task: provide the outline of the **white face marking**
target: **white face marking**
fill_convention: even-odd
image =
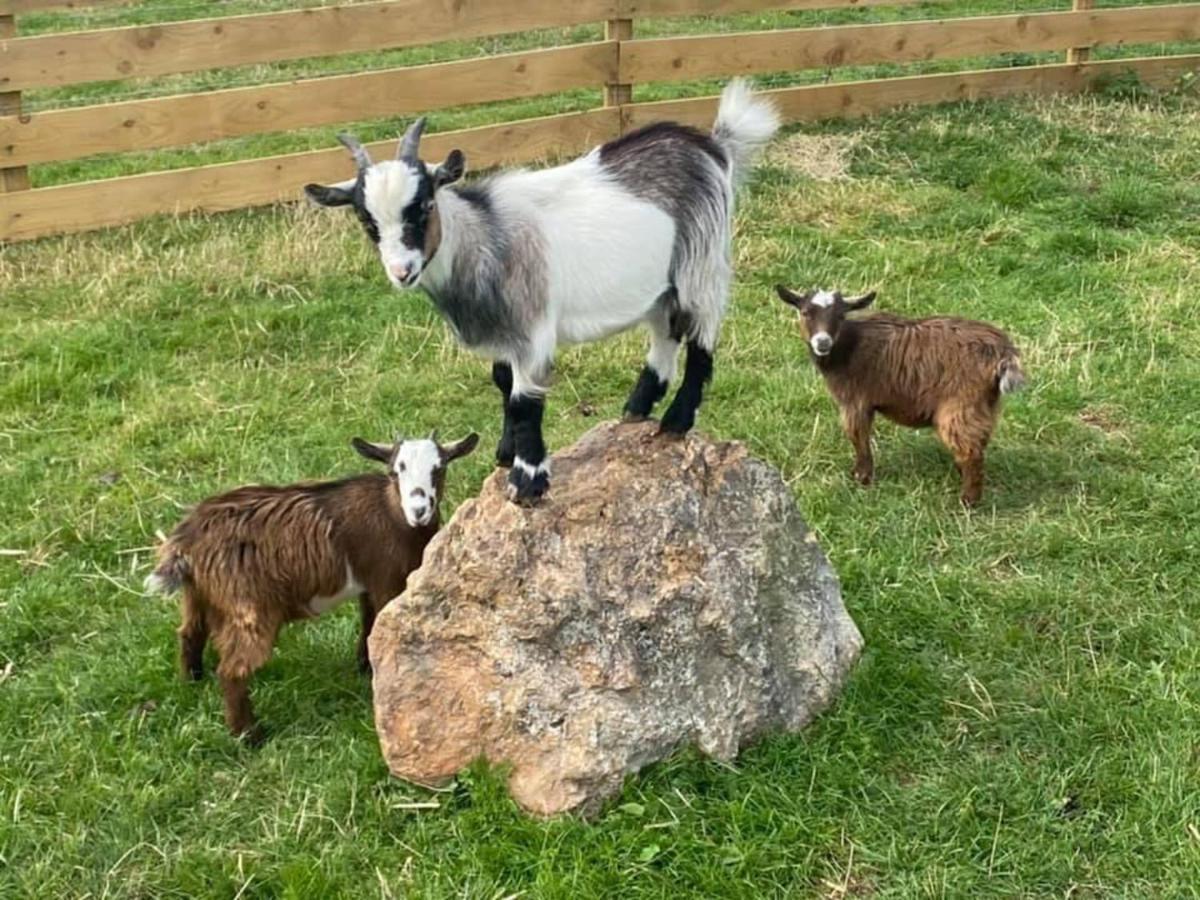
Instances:
[[[425,263],[423,248],[413,249],[405,246],[402,239],[404,230],[402,213],[413,201],[420,186],[420,172],[407,162],[392,160],[379,163],[371,167],[364,176],[364,205],[377,224],[379,236],[378,250],[389,280],[398,288],[411,287],[417,282]]]
[[[821,290],[812,297],[810,301],[814,306],[823,307],[829,307],[834,304],[835,298],[832,292]]]
[[[394,470],[398,480],[400,497],[405,517],[411,527],[419,527],[427,525],[432,521],[437,508],[437,499],[433,473],[441,466],[441,456],[437,443],[428,439],[403,441],[394,461]]]
[[[810,344],[814,353],[819,356],[826,356],[832,351],[833,342],[827,331],[821,331],[811,335]]]

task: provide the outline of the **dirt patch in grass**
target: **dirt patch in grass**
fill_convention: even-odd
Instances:
[[[1094,405],[1086,408],[1079,413],[1079,419],[1084,425],[1101,432],[1107,436],[1115,438],[1126,438],[1124,419],[1120,411],[1112,406],[1104,405]]]

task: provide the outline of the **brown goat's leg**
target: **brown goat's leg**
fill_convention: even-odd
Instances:
[[[239,678],[227,676],[219,676],[224,698],[226,723],[232,735],[243,739],[252,746],[259,746],[265,739],[265,733],[255,718],[249,696],[249,676]]]
[[[373,628],[376,615],[376,610],[370,594],[364,593],[359,596],[359,602],[361,617],[361,631],[357,651],[359,672],[366,674],[371,674],[368,646],[368,639]]]
[[[874,469],[871,442],[873,415],[871,411],[852,408],[842,408],[842,422],[845,433],[855,449],[855,462],[852,472],[854,478],[863,485],[868,485],[873,481]]]
[[[277,623],[254,622],[250,625],[223,628],[213,636],[221,657],[217,672],[224,696],[226,722],[232,735],[243,738],[251,746],[257,746],[265,740],[265,733],[256,720],[249,696],[249,682],[253,673],[269,660],[279,627]]]
[[[961,478],[960,502],[965,506],[970,507],[978,503],[982,496],[984,454],[991,432],[992,418],[988,410],[966,407],[941,410],[935,418],[935,428],[940,439],[952,454]]]
[[[203,608],[190,588],[185,587],[181,602],[182,622],[178,632],[180,647],[180,659],[181,671],[184,677],[196,681],[203,679],[203,653],[208,637],[208,628]]]
[[[969,454],[957,462],[962,476],[962,485],[960,500],[963,505],[969,507],[975,506],[981,500],[983,483],[983,466],[984,456],[982,451]]]

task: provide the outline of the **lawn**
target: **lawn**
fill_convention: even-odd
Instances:
[[[498,438],[499,406],[485,363],[459,350],[422,296],[392,292],[352,217],[298,207],[160,220],[118,230],[8,247],[0,251],[0,865],[0,897],[124,896],[637,897],[1180,897],[1200,895],[1200,669],[1196,588],[1200,573],[1200,101],[1186,92],[1158,96],[1121,82],[1095,97],[952,105],[787,131],[772,148],[739,209],[736,288],[700,430],[716,438],[741,440],[782,471],[835,566],[867,647],[841,701],[802,735],[768,738],[725,767],[687,751],[634,777],[599,821],[527,819],[507,800],[501,773],[478,766],[438,793],[389,778],[372,729],[369,683],[355,672],[353,609],[289,629],[255,684],[255,702],[273,737],[261,750],[244,749],[225,734],[215,683],[185,684],[175,674],[174,604],[140,595],[157,529],[169,530],[187,505],[237,483],[323,477],[364,470],[348,439],[428,431]],[[991,451],[983,505],[964,513],[952,464],[930,433],[877,428],[877,484],[864,490],[850,480],[851,451],[790,316],[771,291],[775,282],[880,291],[877,307],[908,314],[956,313],[995,321],[1016,338],[1031,387],[1009,401]],[[620,409],[645,351],[640,334],[561,353],[547,414],[547,441],[559,448]],[[450,472],[448,506],[470,497],[490,470],[486,452]]]

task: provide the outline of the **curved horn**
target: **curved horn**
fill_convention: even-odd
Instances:
[[[420,117],[408,127],[400,141],[397,153],[397,159],[415,161],[419,159],[419,144],[426,122],[426,117]]]
[[[372,165],[372,161],[366,150],[354,136],[347,133],[339,133],[337,136],[338,141],[350,152],[359,170],[367,169]]]

